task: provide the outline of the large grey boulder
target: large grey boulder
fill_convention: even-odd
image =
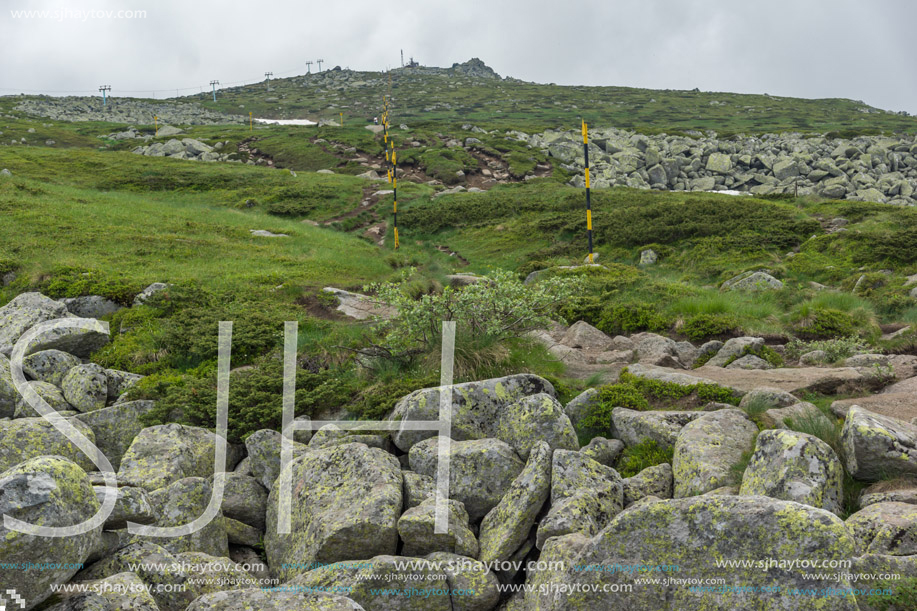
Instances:
[[[45,382],[32,381],[26,383],[44,402],[56,412],[61,413],[74,411],[74,408],[67,401],[60,389],[55,385]],[[35,418],[41,416],[25,398],[20,395],[18,399],[13,417],[16,418]]]
[[[342,595],[318,591],[308,592],[304,591],[260,589],[258,588],[221,591],[202,595],[196,599],[187,607],[186,611],[318,611],[356,611],[360,609],[353,600]]]
[[[265,550],[273,574],[282,579],[290,579],[299,572],[294,566],[318,562],[331,563],[342,560],[367,558],[383,553],[395,553],[398,541],[397,522],[402,510],[402,479],[399,461],[387,452],[360,444],[346,444],[311,451],[295,460],[286,467],[292,475],[292,510],[290,516],[291,534],[278,534],[279,488],[275,487],[269,495],[265,538]]]
[[[469,441],[451,441],[449,452],[450,468],[449,497],[461,501],[464,505],[472,522],[477,522],[496,506],[510,488],[514,480],[522,471],[525,465],[510,445],[496,439],[484,439]],[[436,479],[438,460],[438,438],[431,438],[412,446],[409,456],[411,471]]]
[[[9,355],[13,346],[22,335],[32,327],[41,322],[67,317],[69,313],[64,305],[37,292],[20,294],[0,309],[0,352]]]
[[[624,450],[624,444],[621,440],[615,439],[607,439],[603,437],[594,437],[588,444],[580,449],[581,452],[590,458],[603,465],[610,467],[614,467],[618,458]]]
[[[572,348],[576,348],[594,350],[599,352],[612,349],[613,343],[613,339],[603,332],[588,323],[584,321],[579,321],[570,326],[559,343]]]
[[[13,383],[9,360],[4,354],[0,353],[0,418],[12,417],[15,411],[16,405],[20,398],[19,392],[18,394]]]
[[[57,456],[41,456],[4,469],[0,475],[0,514],[29,523],[50,527],[62,527],[78,525],[94,516],[100,507],[86,473],[77,464]],[[13,589],[26,601],[26,610],[36,607],[52,594],[51,586],[68,582],[99,544],[101,536],[101,525],[83,534],[54,538],[30,535],[11,530],[0,521],[0,558],[14,566],[21,564],[37,567],[3,570],[3,587]]]
[[[886,501],[873,504],[853,514],[845,522],[856,540],[861,553],[882,554],[897,556],[912,556],[917,554],[917,506],[907,503]]]
[[[824,600],[809,596],[786,598],[787,588],[810,589],[852,587],[847,579],[834,580],[833,575],[809,579],[810,568],[718,566],[723,561],[746,561],[750,558],[778,558],[783,561],[818,558],[825,561],[847,560],[855,553],[855,543],[842,522],[829,512],[790,502],[760,497],[728,496],[704,496],[649,503],[623,512],[598,536],[590,540],[574,562],[578,567],[596,567],[591,571],[571,567],[559,581],[568,584],[567,592],[547,592],[538,597],[540,604],[558,611],[593,609],[612,611],[654,611],[660,609],[677,609],[681,611],[731,611],[737,609],[825,609]],[[715,579],[742,585],[743,589],[701,590],[661,579],[657,584],[635,585],[635,580],[645,580],[645,573],[620,571],[610,572],[601,568],[618,563],[630,565],[677,566],[680,574],[690,574],[693,579]],[[845,611],[855,611],[859,608],[853,597],[836,596],[830,602],[830,608]],[[634,586],[624,596],[615,584]],[[779,591],[760,589],[780,584]]]
[[[142,429],[134,438],[121,460],[117,479],[123,484],[142,487],[150,491],[155,490],[187,477],[207,478],[214,473],[215,434],[205,429],[172,423]]]
[[[91,589],[85,593],[99,598],[100,611],[110,610],[115,611],[125,610],[138,611],[159,611],[159,607],[144,583],[136,573],[126,571],[98,580],[87,582],[83,585]],[[57,607],[71,604],[72,596],[67,598],[62,603],[50,608],[63,611]],[[82,611],[92,607],[86,607],[85,603],[81,602],[74,609]]]
[[[867,481],[873,481],[885,478],[888,474],[905,475],[917,475],[917,426],[902,421],[872,413],[858,406],[850,406],[841,435],[841,439],[847,471],[855,478]]]
[[[812,435],[788,430],[765,430],[758,435],[754,452],[744,473],[739,494],[744,495],[757,495],[797,502],[826,510],[839,515],[843,512],[843,468],[834,450],[823,441]]]
[[[683,368],[684,364],[678,359],[679,353],[677,344],[673,339],[652,333],[639,333],[631,337],[634,344],[634,351],[640,364],[644,364],[677,368]]]
[[[655,497],[661,499],[668,499],[673,497],[673,480],[672,467],[668,462],[648,467],[631,477],[622,480],[623,492],[623,505],[626,507],[646,497]]]
[[[551,509],[538,526],[536,544],[541,549],[549,538],[578,532],[588,536],[593,536],[602,530],[623,507],[623,485],[620,475],[613,469],[597,462],[580,452],[560,450],[554,452],[552,459],[551,486]]]
[[[743,453],[752,449],[758,430],[742,411],[734,409],[724,409],[708,413],[686,425],[679,435],[674,448],[673,469],[675,498],[696,496],[733,483],[732,466],[740,461]]]
[[[63,434],[44,418],[35,417],[33,418],[20,418],[10,421],[0,421],[0,470],[9,469],[20,463],[42,456],[56,455],[74,462],[86,471],[95,469],[94,463]],[[76,429],[94,443],[94,436],[89,427],[81,423],[73,423]]]
[[[133,303],[134,306],[143,305],[157,294],[169,288],[169,284],[156,282],[146,287],[145,289],[135,296]]]
[[[439,570],[445,573],[449,587],[455,594],[452,595],[452,611],[489,611],[498,605],[500,597],[500,587],[499,582],[493,571],[487,569],[485,565],[475,562],[472,558],[464,557],[444,552],[436,552],[425,556]],[[464,595],[458,595],[456,591],[463,591]]]
[[[765,426],[786,429],[811,424],[829,429],[834,426],[834,422],[814,404],[806,402],[798,402],[786,407],[770,409],[760,415],[760,420]]]
[[[108,376],[102,367],[93,363],[72,367],[63,378],[61,385],[64,396],[71,405],[81,412],[88,412],[104,408],[108,399]]]
[[[144,428],[141,419],[155,407],[154,401],[139,400],[115,404],[109,407],[76,415],[72,418],[86,424],[94,433],[96,445],[110,461],[115,470],[120,468],[122,458],[132,443],[134,439]]]
[[[647,440],[655,441],[662,448],[673,448],[677,438],[683,427],[692,421],[704,415],[706,412],[694,411],[671,411],[667,410],[653,411],[638,411],[616,406],[612,411],[612,420],[616,437],[620,439],[628,446],[635,446]]]
[[[428,499],[434,498],[435,494],[435,483],[432,477],[418,474],[411,471],[402,471],[404,507],[405,511],[420,504]]]
[[[111,400],[117,399],[122,400],[121,398],[124,393],[138,383],[144,376],[124,371],[109,369],[105,369],[108,380],[108,398]]]
[[[483,518],[480,528],[480,550],[479,559],[483,562],[495,562],[509,559],[512,555],[527,539],[536,519],[549,495],[551,487],[552,450],[543,440],[533,447],[525,467],[498,504]]]
[[[593,409],[601,403],[601,398],[596,388],[589,388],[570,401],[564,408],[564,411],[570,420],[574,428],[578,430],[581,422]]]
[[[148,496],[151,507],[158,518],[153,525],[160,527],[175,527],[189,524],[204,513],[212,495],[212,488],[209,481],[203,477],[187,477],[173,482],[166,486],[153,490]],[[228,541],[222,514],[218,513],[216,517],[201,529],[191,534],[174,537],[154,537],[138,536],[136,540],[147,540],[160,545],[173,553],[192,552],[201,552],[214,556],[228,556]]]
[[[303,573],[290,580],[287,585],[307,591],[311,588],[331,592],[346,592],[348,597],[355,601],[365,609],[377,609],[388,611],[453,611],[452,599],[462,599],[461,595],[452,596],[444,586],[447,582],[445,573],[432,562],[418,558],[387,555],[379,555],[362,562],[346,562],[336,567],[324,567]],[[388,591],[386,596],[380,597],[379,590]]]
[[[81,365],[81,360],[75,356],[59,350],[44,350],[27,355],[23,360],[23,372],[33,380],[45,382],[60,387],[67,372],[72,368]]]
[[[770,290],[778,290],[783,288],[784,283],[767,273],[762,271],[755,272],[746,272],[724,282],[721,286],[721,290],[745,291],[752,292]]]
[[[227,473],[225,477],[224,492],[221,508],[222,512],[225,517],[237,520],[263,531],[265,527],[265,518],[268,494],[266,490],[258,480],[254,477],[238,473]]]
[[[100,318],[115,313],[123,308],[113,301],[101,296],[95,295],[70,298],[65,298],[60,300],[70,313],[76,316],[84,318]]]
[[[533,374],[518,374],[505,377],[454,385],[452,395],[452,440],[461,441],[490,438],[499,438],[496,429],[502,421],[511,422],[516,419],[514,405],[522,398],[543,393],[555,397],[554,387],[546,380]],[[388,419],[392,421],[438,420],[440,407],[440,389],[436,387],[417,390],[399,400]],[[437,435],[435,431],[422,431],[400,430],[393,434],[393,441],[400,450],[408,452],[414,444]]]
[[[748,337],[730,338],[720,349],[715,356],[710,359],[706,364],[707,366],[724,367],[732,360],[736,360],[746,352],[752,352],[757,353],[764,347],[765,343],[763,338]]]
[[[269,429],[262,429],[253,433],[246,438],[245,445],[250,464],[252,474],[269,492],[273,485],[281,470],[281,462],[283,438],[280,432]],[[310,452],[310,447],[295,441],[291,441],[292,445],[294,458]]]
[[[104,530],[114,530],[126,528],[129,521],[139,524],[146,525],[155,523],[159,516],[150,501],[149,495],[144,489],[127,486],[119,486],[117,490],[116,503],[113,511],[106,520],[104,526]],[[108,489],[104,486],[94,486],[93,489],[100,504],[104,501]]]
[[[397,524],[399,535],[404,544],[401,553],[406,556],[423,556],[435,552],[447,552],[469,557],[478,557],[479,542],[469,527],[469,517],[461,502],[450,499],[446,501],[448,520],[447,533],[435,533],[436,506],[434,497],[426,500],[419,505],[404,511]]]
[[[523,460],[527,459],[533,447],[540,442],[546,442],[551,450],[562,449],[577,450],[579,446],[577,435],[561,404],[551,394],[541,393],[522,398],[497,414],[497,420],[492,430],[495,437],[509,444]]]

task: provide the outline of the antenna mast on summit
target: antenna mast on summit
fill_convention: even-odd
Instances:
[[[404,62],[403,49],[401,49],[401,66],[403,69],[404,65]]]
[[[318,65],[318,71],[321,72],[322,70],[322,63],[326,60],[320,59],[316,60],[316,62]]]
[[[311,74],[311,66],[314,62],[310,60],[305,62],[305,63],[307,66],[307,73],[310,74]]]

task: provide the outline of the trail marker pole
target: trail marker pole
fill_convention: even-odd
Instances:
[[[253,130],[253,115],[252,111],[249,112],[250,118],[250,132],[254,131]]]
[[[582,125],[582,133],[584,145],[585,172],[584,170],[585,180],[586,204],[588,246],[589,250],[588,257],[589,264],[594,263],[593,238],[591,202],[590,177],[588,146],[588,128],[584,119]]]
[[[340,112],[340,125],[342,128],[344,124],[343,119],[343,112]]]
[[[394,142],[392,142],[392,152],[391,156],[392,168],[391,172],[392,176],[393,194],[393,217],[394,239],[394,248],[396,251],[399,247],[399,236],[397,222],[397,176],[396,153],[394,146]]]
[[[99,91],[102,93],[103,97],[103,107],[107,106],[107,99],[106,92],[110,91],[112,86],[108,85],[104,85],[99,87]]]
[[[156,116],[154,116],[155,136],[158,136],[158,117]]]
[[[213,93],[213,101],[216,102],[215,86],[219,84],[219,80],[212,80],[210,83],[212,87]]]

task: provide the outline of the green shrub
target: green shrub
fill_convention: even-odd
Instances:
[[[869,584],[869,594],[865,597],[870,609],[878,611],[899,611],[909,609],[917,609],[917,577],[902,577],[901,579],[878,581]]]
[[[871,352],[870,346],[863,340],[857,337],[838,337],[833,339],[808,341],[793,338],[786,346],[786,353],[789,358],[797,359],[802,355],[814,351],[824,351],[826,355],[826,362],[833,363],[858,354],[863,354]]]
[[[714,337],[737,334],[741,330],[738,321],[734,316],[719,314],[698,314],[688,318],[683,325],[679,328],[679,332],[693,341],[699,341]]]
[[[798,336],[805,339],[825,339],[847,337],[855,334],[856,328],[856,322],[852,316],[840,310],[820,307],[808,307],[806,303],[793,314],[793,332]]]
[[[649,403],[636,387],[630,384],[622,384],[605,385],[597,389],[599,399],[584,416],[581,421],[581,428],[585,430],[608,432],[612,427],[612,412],[615,407],[622,407],[637,410],[644,410],[649,409]]]
[[[616,469],[623,478],[633,477],[646,468],[666,463],[672,464],[674,451],[672,447],[660,447],[655,440],[648,439],[638,444],[627,448],[623,451],[616,464]]]
[[[625,369],[620,376],[619,381],[634,386],[643,396],[660,401],[676,401],[696,393],[699,400],[705,402],[719,402],[737,405],[741,398],[734,393],[731,389],[714,384],[702,383],[691,385],[682,385],[674,383],[657,381],[635,376]]]
[[[673,321],[652,305],[643,303],[623,303],[608,306],[603,309],[598,322],[595,326],[609,335],[628,334],[641,331],[659,332],[667,330],[671,325]]]
[[[142,288],[139,283],[120,277],[115,277],[99,271],[75,267],[63,267],[55,270],[40,282],[39,288],[42,293],[55,299],[93,295],[100,295],[124,306],[130,306],[135,296]]]
[[[347,409],[359,419],[376,420],[384,418],[394,407],[398,400],[416,390],[424,388],[439,386],[440,381],[438,375],[433,374],[423,377],[408,377],[398,378],[389,382],[379,382],[368,386],[362,390],[354,402]]]
[[[755,348],[751,346],[746,346],[740,354],[731,357],[723,364],[726,366],[743,357],[751,355],[756,356],[764,360],[775,368],[783,367],[784,363],[783,357],[773,349],[767,346],[763,346],[759,348]]]

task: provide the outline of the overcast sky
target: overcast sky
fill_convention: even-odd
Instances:
[[[338,65],[369,71],[400,65],[399,49],[426,65],[446,66],[477,56],[501,74],[539,82],[762,93],[785,96],[854,98],[881,108],[917,113],[917,39],[912,32],[917,18],[917,4],[908,0],[771,0],[762,3],[733,0],[454,0],[316,2],[307,0],[0,0],[0,94],[95,92],[100,84],[111,85],[113,95],[172,95],[206,89],[211,78],[227,84],[263,79],[264,71],[273,71],[276,77],[302,74],[307,60],[325,59],[325,69]],[[145,18],[87,17],[83,11],[145,11]],[[13,11],[64,10],[71,14],[14,18]]]

